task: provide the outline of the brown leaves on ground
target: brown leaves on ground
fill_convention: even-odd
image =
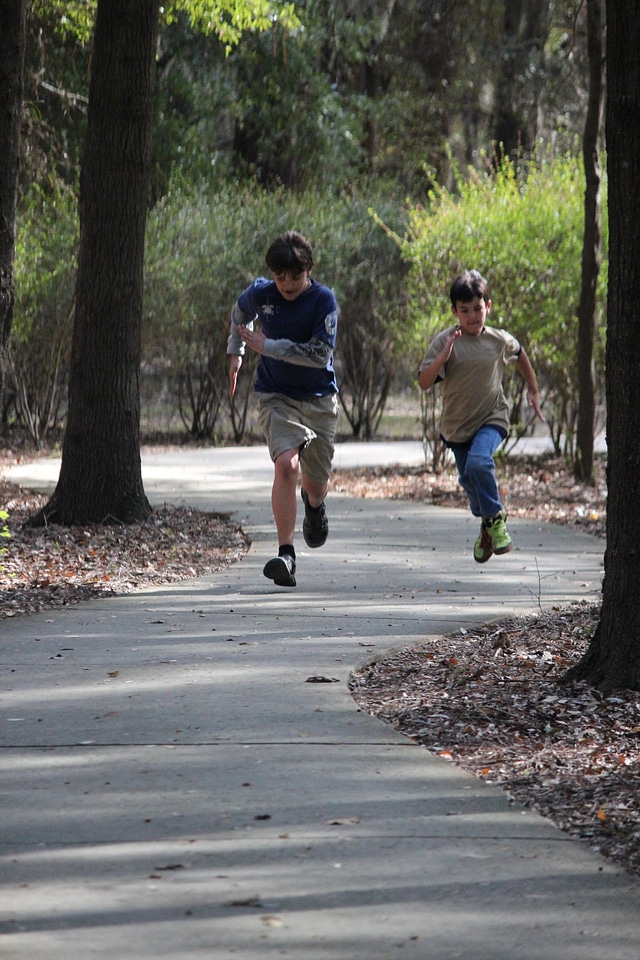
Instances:
[[[146,523],[126,526],[89,524],[77,527],[64,527],[56,524],[33,528],[23,524],[47,502],[47,497],[31,493],[0,480],[0,507],[9,513],[8,526],[11,537],[0,540],[0,614],[0,619],[65,605],[90,598],[126,593],[144,588],[212,574],[241,558],[248,548],[246,537],[226,516],[182,507],[167,506],[153,511]]]

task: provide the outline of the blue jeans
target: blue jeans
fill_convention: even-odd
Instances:
[[[477,517],[489,518],[495,516],[502,508],[495,476],[494,454],[506,436],[505,431],[495,426],[483,426],[476,433],[471,440],[463,443],[446,443],[454,455],[459,474],[458,478],[468,497],[472,514]]]

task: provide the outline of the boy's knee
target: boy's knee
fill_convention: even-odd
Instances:
[[[299,464],[299,456],[297,450],[292,449],[284,452],[275,459],[275,469],[276,473],[284,478],[289,477],[292,473],[297,476]]]
[[[465,471],[468,476],[473,477],[485,476],[494,472],[494,462],[493,457],[479,456],[468,456]]]

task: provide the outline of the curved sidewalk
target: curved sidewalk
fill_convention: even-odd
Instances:
[[[263,448],[144,455],[143,472],[149,498],[234,512],[253,540],[244,560],[216,576],[0,623],[5,668],[0,713],[2,781],[0,951],[1,960],[178,960],[279,957],[301,960],[638,960],[638,884],[538,816],[357,710],[346,686],[352,668],[386,650],[458,628],[599,595],[602,545],[589,536],[535,523],[511,522],[515,551],[479,567],[471,556],[476,524],[465,512],[407,503],[330,497],[331,538],[321,550],[308,550],[298,536],[298,588],[277,588],[260,573],[275,543],[269,500],[272,470]],[[412,449],[374,444],[340,446],[336,465],[351,466],[353,457],[406,460]],[[10,478],[42,487],[55,481],[56,464],[16,467]]]

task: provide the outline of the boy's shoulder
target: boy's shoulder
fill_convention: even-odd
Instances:
[[[487,326],[486,324],[484,330],[490,336],[501,340],[505,342],[518,342],[517,338],[511,333],[503,327]]]

